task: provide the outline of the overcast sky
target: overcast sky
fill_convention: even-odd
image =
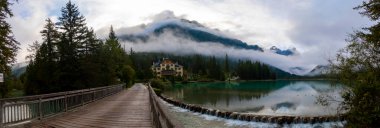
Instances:
[[[370,26],[371,22],[366,18],[358,14],[358,10],[351,9],[360,4],[361,0],[72,0],[72,2],[78,5],[81,13],[86,17],[88,25],[94,28],[100,38],[106,36],[103,30],[111,25],[116,29],[150,23],[155,15],[168,10],[173,12],[178,17],[182,17],[191,20],[195,20],[208,27],[222,31],[250,44],[257,44],[264,48],[268,48],[274,45],[282,49],[295,47],[304,56],[301,58],[308,58],[315,64],[325,64],[327,59],[335,55],[336,51],[346,45],[345,40],[348,34],[363,27]],[[45,22],[45,18],[51,18],[56,21],[60,14],[61,8],[66,4],[67,0],[20,0],[12,6],[14,17],[8,19],[16,38],[21,44],[21,49],[17,57],[18,62],[25,61],[26,51],[27,46],[33,42],[41,40],[40,32]]]

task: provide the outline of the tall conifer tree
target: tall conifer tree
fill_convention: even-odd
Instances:
[[[84,16],[79,13],[78,7],[70,1],[61,10],[62,14],[59,18],[58,26],[61,30],[61,39],[58,46],[59,51],[60,55],[60,72],[59,79],[62,86],[67,86],[64,88],[69,90],[73,89],[84,88],[80,81],[82,79],[80,73],[80,68],[79,70],[80,65],[78,60],[83,56],[85,51],[86,35],[87,29]]]
[[[0,73],[4,73],[6,81],[4,85],[4,83],[0,83],[0,89],[1,97],[5,97],[8,91],[7,84],[7,79],[10,75],[11,74],[11,70],[10,65],[15,62],[15,57],[19,48],[18,46],[19,44],[15,39],[11,30],[11,26],[6,22],[6,19],[13,16],[13,14],[10,8],[12,4],[7,0],[0,0]]]

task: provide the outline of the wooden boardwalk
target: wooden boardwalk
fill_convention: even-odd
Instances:
[[[74,111],[69,112],[52,118],[34,122],[25,127],[40,128],[49,128],[53,127],[58,128],[74,128],[102,127],[106,128],[129,127],[152,127],[152,121],[150,111],[149,93],[147,87],[141,84],[135,84],[134,86],[117,94],[98,101],[85,106]]]

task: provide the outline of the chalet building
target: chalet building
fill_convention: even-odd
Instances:
[[[166,58],[163,58],[162,61],[154,62],[151,68],[153,72],[154,73],[155,73],[157,77],[168,76],[178,76],[182,77],[183,75],[184,69],[183,71],[183,66],[178,64],[179,63],[173,63],[170,59]]]

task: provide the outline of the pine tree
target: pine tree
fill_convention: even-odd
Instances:
[[[41,47],[39,51],[40,57],[42,57],[42,60],[40,60],[36,59],[36,63],[41,65],[41,69],[37,69],[42,73],[42,78],[40,78],[46,82],[41,86],[44,86],[46,89],[41,92],[44,93],[59,91],[59,87],[56,87],[56,79],[54,79],[54,76],[56,72],[57,66],[58,57],[57,54],[58,53],[57,49],[57,45],[59,42],[59,33],[54,23],[49,19],[46,19],[46,24],[44,28],[41,32],[43,41]]]
[[[239,77],[244,80],[256,80],[271,79],[275,79],[275,77],[276,77],[274,72],[272,72],[268,65],[258,62],[253,62],[248,60],[244,61],[240,61],[239,59],[237,67],[236,72]]]
[[[79,70],[82,77],[80,81],[84,86],[86,88],[96,87],[104,85],[101,81],[102,81],[102,73],[101,68],[103,64],[103,59],[99,57],[103,57],[102,54],[102,50],[103,44],[101,40],[97,38],[92,28],[91,28],[86,31],[85,36],[86,34],[86,39],[83,45],[84,51],[79,60]]]
[[[35,94],[46,93],[58,91],[61,89],[55,85],[56,83],[54,77],[57,67],[57,63],[58,58],[57,53],[57,44],[59,41],[59,34],[53,22],[49,19],[47,19],[43,30],[40,32],[42,36],[43,41],[40,46],[37,41],[31,46],[30,50],[35,53],[27,57],[31,60],[29,65],[27,68],[27,73],[26,77],[27,79],[25,84],[26,88],[26,94],[30,95]]]
[[[124,65],[126,61],[125,60],[127,55],[126,54],[124,50],[122,49],[117,37],[114,31],[112,25],[110,29],[109,37],[108,40],[107,38],[103,47],[102,54],[104,55],[104,59],[106,60],[103,60],[104,64],[102,69],[104,73],[104,84],[111,84],[116,82],[116,79],[114,79],[118,76],[121,77],[122,73],[120,72]]]
[[[224,62],[225,61],[224,63],[224,68],[225,76],[229,81],[230,77],[230,68],[228,55],[226,53],[225,58]]]
[[[66,5],[66,6],[61,9],[62,14],[59,18],[59,27],[63,32],[63,38],[65,38],[65,42],[62,43],[67,43],[71,51],[70,56],[72,56],[76,57],[80,54],[84,54],[84,46],[86,42],[86,33],[88,29],[86,26],[85,19],[83,15],[81,15],[79,11],[77,6],[73,4],[72,4],[70,0]]]
[[[86,39],[84,45],[84,53],[85,55],[94,54],[98,53],[100,51],[102,44],[101,40],[97,39],[96,34],[95,34],[93,29],[91,28],[86,31]]]
[[[37,94],[50,92],[51,89],[49,88],[53,85],[49,85],[51,84],[46,81],[49,79],[50,74],[46,74],[50,72],[51,71],[47,71],[46,69],[48,57],[48,48],[46,43],[42,43],[35,53],[35,56],[33,60],[31,61],[30,62],[27,68],[27,73],[26,77],[27,79],[25,85],[26,83],[26,91],[25,89],[26,94],[30,95],[33,94]]]
[[[5,97],[8,91],[7,84],[7,77],[10,76],[11,70],[12,69],[8,66],[11,64],[15,62],[15,57],[19,48],[18,46],[19,44],[15,39],[11,30],[11,26],[7,23],[5,19],[13,16],[13,14],[10,8],[11,3],[7,0],[1,0],[0,3],[0,73],[4,73],[5,81],[5,85],[4,83],[0,83],[0,89],[1,97]]]
[[[31,60],[25,75],[26,79],[26,94],[37,94],[63,91],[109,85],[117,83],[117,77],[126,82],[130,82],[134,77],[134,70],[130,67],[128,67],[131,62],[125,52],[121,47],[113,28],[111,28],[109,38],[104,43],[96,37],[93,29],[86,27],[85,19],[79,12],[77,7],[69,1],[63,9],[62,7],[62,15],[59,19],[58,26],[59,30],[57,30],[54,23],[49,19],[46,20],[46,24],[44,28],[41,32],[43,39],[41,46],[36,43],[31,47],[31,51],[35,53],[27,57]]]
[[[42,45],[37,42],[39,41],[35,41],[31,46],[30,44],[28,49],[27,47],[28,52],[32,52],[25,58],[29,60],[29,63],[24,74],[25,80],[25,93],[26,95],[39,94],[40,90],[38,86],[39,84],[35,82],[36,78],[36,71],[35,60],[38,52],[41,46]]]
[[[59,34],[54,23],[50,20],[52,19],[47,19],[46,21],[46,25],[44,26],[44,30],[41,31],[41,32],[43,39],[43,43],[46,44],[47,50],[47,60],[50,64],[51,63],[58,60],[57,57],[57,44],[59,41]]]
[[[115,33],[113,29],[113,26],[111,26],[110,29],[110,31],[109,35],[108,40],[117,41],[118,43],[118,38],[117,38]]]
[[[38,41],[36,41],[34,42],[30,45],[31,44],[27,45],[30,47],[26,49],[28,50],[27,51],[31,53],[24,58],[30,61],[34,61],[36,54],[41,45]]]
[[[62,14],[59,18],[58,27],[63,31],[59,34],[61,35],[59,45],[58,43],[58,48],[60,56],[59,67],[58,75],[61,86],[67,86],[63,88],[69,90],[84,88],[84,86],[81,82],[82,77],[80,73],[80,66],[79,59],[85,55],[86,34],[88,29],[86,26],[85,19],[80,13],[77,6],[69,1],[66,6],[61,9]]]
[[[65,31],[63,32],[68,34],[66,35],[70,43],[77,43],[84,40],[85,37],[84,34],[86,31],[86,25],[84,16],[80,14],[80,13],[77,6],[69,1],[66,5],[66,6],[61,9],[62,14],[60,18],[59,16],[59,23],[61,26],[60,28]]]

